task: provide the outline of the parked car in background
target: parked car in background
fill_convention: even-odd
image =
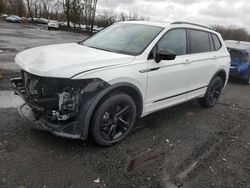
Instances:
[[[41,24],[48,24],[49,21],[47,19],[43,18],[37,18],[35,21],[36,23]]]
[[[20,16],[14,15],[12,15],[8,17],[7,16],[6,21],[16,23],[21,23],[22,22],[22,18],[18,17]]]
[[[238,41],[228,40],[224,42],[226,43],[226,44],[231,57],[231,61],[230,76],[235,77],[240,79],[244,82],[248,84],[250,84],[250,42]]]
[[[0,18],[1,17],[2,18],[7,18],[9,16],[6,14],[1,14]]]
[[[21,96],[26,102],[19,110],[31,123],[34,127],[51,132],[56,135],[70,138],[86,140],[89,134],[93,136],[96,142],[103,146],[109,146],[122,140],[128,135],[134,124],[136,119],[171,106],[179,104],[190,100],[197,99],[201,105],[208,108],[214,106],[220,97],[222,90],[226,85],[229,76],[230,62],[230,56],[220,34],[210,28],[195,24],[182,22],[162,23],[138,21],[117,23],[101,31],[87,40],[77,43],[61,44],[39,47],[23,51],[16,56],[16,63],[22,68],[21,77],[12,79],[12,86],[15,92]]]
[[[48,30],[55,29],[59,29],[59,22],[55,20],[49,20],[48,23]]]
[[[21,20],[22,18],[22,22],[29,22],[28,18],[26,17],[22,17]]]

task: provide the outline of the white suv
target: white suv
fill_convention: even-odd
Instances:
[[[108,146],[118,142],[125,138],[132,128],[137,118],[142,117],[159,110],[197,98],[201,105],[207,107],[214,106],[227,82],[230,68],[230,59],[229,54],[220,34],[209,28],[199,25],[184,22],[166,23],[142,22],[122,22],[110,26],[87,40],[77,43],[55,45],[33,48],[20,53],[16,57],[16,63],[22,68],[21,77],[12,79],[12,86],[17,94],[21,96],[26,102],[19,110],[36,128],[49,131],[56,135],[71,138],[86,140],[89,134],[93,136],[96,142],[103,146]]]

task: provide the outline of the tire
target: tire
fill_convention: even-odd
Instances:
[[[223,86],[223,82],[221,78],[222,77],[216,76],[218,77],[213,78],[210,82],[207,89],[205,96],[202,98],[198,99],[198,103],[199,102],[201,106],[208,108],[210,108],[214,106],[218,100],[221,94],[221,93]]]
[[[132,128],[135,122],[137,113],[136,106],[134,101],[131,97],[126,94],[122,93],[116,93],[103,100],[101,104],[97,108],[94,113],[92,120],[91,127],[92,134],[95,141],[98,145],[103,146],[110,146],[121,141],[128,135]]]

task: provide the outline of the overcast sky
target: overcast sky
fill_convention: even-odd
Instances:
[[[233,25],[243,27],[247,29],[250,33],[250,0],[98,0],[98,6],[97,8],[99,13],[104,9],[111,10],[119,12],[121,11],[130,12],[136,12],[145,16],[150,17],[150,21],[163,21],[168,22],[177,21],[188,21],[208,25],[222,24],[225,25]]]

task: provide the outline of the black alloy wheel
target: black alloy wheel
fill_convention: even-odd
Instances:
[[[218,100],[221,94],[223,87],[223,82],[221,78],[219,77],[215,77],[210,83],[207,89],[205,96],[203,98],[199,99],[198,100],[201,105],[208,108],[214,106]]]
[[[92,133],[97,144],[104,146],[109,146],[122,140],[126,137],[132,128],[136,119],[136,106],[132,98],[126,94],[122,93],[118,93],[111,96],[104,100],[102,104],[97,108],[93,117],[92,124]]]

